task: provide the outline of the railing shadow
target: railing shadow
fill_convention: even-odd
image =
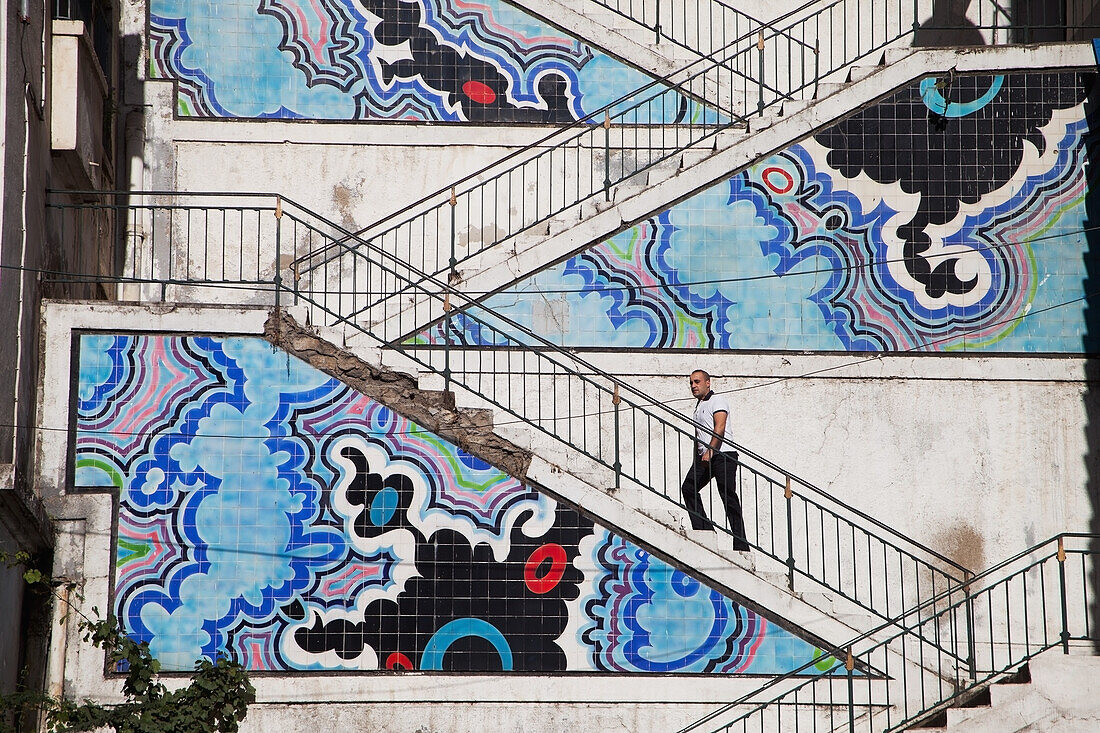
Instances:
[[[1085,203],[1086,217],[1082,224],[1086,245],[1083,254],[1086,276],[1083,282],[1084,304],[1084,332],[1081,345],[1085,358],[1085,388],[1082,395],[1082,404],[1085,418],[1084,431],[1086,451],[1083,457],[1086,474],[1085,487],[1092,513],[1089,523],[1090,532],[1100,533],[1100,300],[1095,296],[1100,295],[1100,188],[1096,187],[1098,177],[1094,172],[1090,177]],[[1100,135],[1092,132],[1086,144],[1087,171],[1100,171]],[[1100,628],[1100,599],[1094,599],[1089,609],[1094,628]],[[1100,573],[1095,564],[1090,569],[1090,576],[1093,587],[1100,587]],[[1086,106],[1095,109],[1099,94],[1095,83]],[[1094,554],[1100,552],[1100,538],[1096,538],[1090,548]],[[1094,642],[1094,649],[1100,654],[1100,639]]]

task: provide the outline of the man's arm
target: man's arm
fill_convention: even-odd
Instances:
[[[713,455],[714,452],[718,451],[722,443],[728,414],[726,411],[719,411],[714,413],[713,418],[714,426],[712,431],[716,434],[709,439],[709,448],[705,450],[701,457],[701,461],[709,461]]]

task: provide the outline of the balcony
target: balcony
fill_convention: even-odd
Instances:
[[[111,122],[108,116],[111,97],[109,85],[85,23],[79,20],[54,19],[52,23],[52,76],[50,89],[51,109],[51,144],[56,172],[61,178],[54,183],[60,188],[77,189],[98,189],[112,187],[114,178],[110,153],[110,137]]]

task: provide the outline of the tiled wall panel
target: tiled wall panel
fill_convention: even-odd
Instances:
[[[74,466],[77,488],[118,492],[112,607],[130,633],[148,642],[166,670],[190,670],[198,657],[228,654],[253,670],[367,670],[778,674],[820,657],[820,670],[836,664],[810,644],[637,547],[591,519],[508,476],[259,338],[86,334],[80,337]]]
[[[1091,114],[1095,73],[1033,73],[924,79],[654,217],[490,300],[489,304],[545,336],[568,346],[907,352],[1089,353],[1098,351],[1100,333],[1087,322],[1087,272],[1094,263],[1098,198],[1089,166],[1098,150]],[[456,319],[451,328],[451,342],[487,343],[482,334]],[[443,341],[439,328],[420,340]]]
[[[505,123],[560,123],[575,120],[650,82],[652,78],[500,0],[150,0],[148,77],[177,82],[177,113],[180,117],[336,120],[385,120]],[[699,108],[669,103],[669,118],[698,116]]]

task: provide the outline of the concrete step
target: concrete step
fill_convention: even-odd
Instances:
[[[773,127],[780,118],[781,109],[773,107],[766,110],[763,115],[752,114],[747,118],[748,132],[751,134],[759,133]]]
[[[852,82],[860,81],[882,69],[880,65],[859,65],[850,67],[848,71],[848,75],[845,81]]]
[[[653,30],[647,29],[649,36],[649,41],[642,44],[654,53],[676,62],[677,68],[681,68],[695,62],[700,59],[700,55],[692,50],[665,38],[656,41]]]
[[[846,87],[845,83],[838,82],[822,82],[817,85],[814,96],[814,100],[822,100],[831,97]]]
[[[1050,733],[1071,733],[1100,730],[1100,658],[1091,654],[1063,654],[1059,646],[1032,659],[1018,670],[981,689],[963,705],[947,709],[929,722],[913,729],[926,733],[1002,733],[1006,731],[1030,731]]]
[[[880,61],[880,65],[885,66],[890,66],[906,58],[914,52],[913,48],[906,46],[896,46],[886,48],[883,52]]]
[[[781,114],[785,117],[795,114],[806,108],[812,102],[809,100],[786,100],[780,105]]]
[[[640,24],[627,23],[620,21],[613,26],[609,30],[626,38],[641,46],[650,50],[654,53],[668,58],[665,46],[656,42],[656,35],[654,30]],[[676,44],[666,44],[672,46]]]

